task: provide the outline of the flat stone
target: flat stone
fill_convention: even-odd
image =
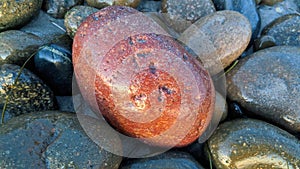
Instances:
[[[79,5],[83,3],[83,0],[44,0],[43,3],[43,10],[47,12],[46,13],[55,18],[64,18],[64,16],[68,10],[72,8],[74,6]]]
[[[88,16],[93,13],[97,12],[98,10],[99,9],[87,6],[75,6],[66,13],[64,23],[65,26],[68,34],[71,38],[73,38],[77,30],[80,25],[86,18]]]
[[[300,46],[300,14],[289,14],[276,19],[263,29],[262,34],[263,35],[267,35],[273,37],[275,41],[274,41],[276,45]]]
[[[22,66],[29,57],[43,44],[42,40],[38,37],[34,35],[17,30],[9,30],[0,33],[0,65],[5,64],[16,64],[20,66]]]
[[[10,96],[8,102],[5,113],[4,122],[18,115],[32,112],[37,111],[47,110],[51,110],[55,108],[54,97],[53,93],[48,86],[43,83],[39,78],[28,70],[27,69],[23,69],[17,82],[15,86],[14,83],[20,70],[20,66],[9,64],[5,64],[0,66],[0,110],[2,110],[6,101],[6,97]]]
[[[62,19],[57,19],[53,18],[49,15],[42,11],[40,11],[39,15],[34,18],[30,23],[20,29],[21,30],[25,32],[30,33],[37,36],[41,38],[43,42],[43,44],[47,44],[54,43],[64,47],[70,50],[72,45],[72,41],[69,37],[66,32],[66,29],[64,25],[64,20]]]
[[[39,50],[34,57],[34,60],[35,70],[40,77],[49,85],[56,95],[72,95],[72,88],[73,68],[71,52],[71,51],[68,50],[60,46],[53,44],[49,44],[51,45],[46,45],[40,48]]]
[[[203,167],[189,154],[184,152],[176,151],[171,151],[159,155],[147,158],[138,159],[128,160],[124,162],[120,169],[142,169],[140,168],[147,169],[197,169],[203,169]]]
[[[162,11],[164,15],[168,25],[174,29],[176,31],[180,33],[184,32],[190,25],[202,17],[206,16],[215,12],[216,11],[213,2],[210,0],[162,0]]]
[[[262,50],[261,50],[247,57],[240,60],[236,67],[228,73],[227,80],[228,87],[227,90],[227,94],[230,99],[239,103],[253,115],[260,117],[279,125],[292,132],[300,132],[300,78],[299,74],[300,70],[300,51],[299,47],[283,46],[276,46]]]
[[[182,34],[179,40],[189,47],[198,55],[197,58],[199,60],[203,63],[205,68],[209,71],[212,76],[222,71],[238,58],[246,48],[250,40],[251,36],[251,26],[247,18],[241,14],[237,12],[233,11],[219,11],[207,16],[200,19],[196,22]]]
[[[251,119],[240,119],[226,122],[220,125],[208,142],[208,150],[210,150],[213,164],[218,169],[249,168],[249,169],[258,168],[274,168],[278,169],[297,168],[300,166],[300,142],[296,137],[281,129],[268,123],[262,121]]]
[[[95,7],[100,9],[108,6],[118,5],[119,6],[127,6],[135,8],[139,5],[140,1],[141,0],[86,0],[87,4],[90,6]]]
[[[1,151],[0,156],[0,168],[108,168],[117,169],[122,159],[122,158],[104,150],[96,144],[85,134],[80,125],[75,114],[56,111],[46,111],[40,112],[32,113],[17,117],[0,127],[0,147]]]
[[[257,37],[260,27],[260,18],[257,11],[256,4],[255,0],[213,0],[217,10],[231,10],[236,11],[244,15],[249,21],[251,25],[252,31],[252,39],[254,39]]]
[[[32,17],[36,15],[40,9],[42,4],[42,0],[24,0],[20,1],[14,0],[15,1],[7,0],[1,0],[0,5],[0,32],[9,29],[17,28],[24,25],[32,19]]]

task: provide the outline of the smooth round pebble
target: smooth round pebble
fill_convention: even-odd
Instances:
[[[127,6],[135,8],[139,5],[140,1],[141,0],[86,0],[87,4],[90,6],[95,7],[100,9],[108,6],[118,5],[119,6]]]
[[[211,154],[213,164],[218,169],[238,169],[242,168],[247,169],[261,168],[266,169],[272,168],[281,169],[297,169],[300,165],[300,142],[298,139],[287,132],[277,127],[262,121],[251,119],[236,119],[238,120],[229,121],[221,124],[213,135],[208,141],[208,149]]]
[[[121,162],[122,158],[104,150],[95,144],[85,133],[81,127],[75,114],[57,111],[46,111],[42,112],[36,112],[17,117],[0,127],[0,147],[1,151],[0,156],[0,168],[100,168],[117,169]]]
[[[54,44],[52,44],[41,47],[34,57],[34,61],[35,69],[40,78],[44,80],[51,88],[54,91],[55,95],[71,95],[72,93],[72,87],[73,67],[72,60],[71,51],[68,50],[64,48]]]
[[[197,55],[197,59],[203,63],[205,68],[209,71],[212,76],[222,71],[241,55],[248,45],[251,37],[251,26],[247,18],[241,14],[237,12],[233,11],[218,11],[200,19],[196,22],[182,34],[179,40],[191,48]]]
[[[229,99],[230,99],[239,103],[253,115],[264,118],[277,124],[292,132],[300,132],[300,78],[299,74],[300,70],[300,47],[284,46],[276,46],[255,52],[254,54],[240,60],[236,67],[229,72],[227,78],[227,86],[228,84],[227,92]]]
[[[166,23],[176,31],[180,33],[184,32],[190,25],[202,17],[213,13],[216,11],[213,2],[210,0],[162,0],[162,5],[161,9],[165,17]]]
[[[231,10],[236,11],[244,15],[249,21],[251,25],[252,31],[252,39],[254,39],[257,37],[260,27],[260,18],[258,14],[255,0],[213,0],[217,10]]]
[[[37,111],[47,110],[51,110],[55,108],[54,97],[53,93],[48,86],[47,86],[35,75],[28,70],[24,68],[21,74],[16,84],[17,85],[13,85],[15,81],[20,70],[20,66],[9,64],[5,64],[0,66],[0,110],[2,110],[6,101],[6,97],[10,95],[6,109],[4,119],[6,121],[12,118],[21,114]]]
[[[205,169],[189,154],[184,152],[176,151],[171,151],[159,155],[147,158],[137,159],[133,159],[125,161],[120,168],[121,169]]]
[[[1,0],[0,5],[0,32],[9,29],[17,28],[22,26],[32,19],[32,17],[36,15],[40,9],[42,4],[42,0],[20,0],[22,1],[16,0]]]
[[[99,9],[87,6],[75,6],[66,13],[64,23],[67,32],[70,37],[73,38],[77,30],[80,25],[86,18],[88,16],[93,13],[97,12]]]
[[[275,44],[279,46],[279,45],[283,45],[296,46],[300,47],[300,13],[298,14],[294,14],[286,15],[276,19],[263,29],[262,34],[262,35],[266,35],[271,36],[275,39]]]
[[[9,30],[0,33],[0,65],[5,64],[16,64],[20,66],[22,66],[29,57],[43,44],[42,40],[38,37],[34,35],[17,30]]]
[[[79,5],[83,3],[83,0],[44,0],[43,3],[43,10],[47,12],[46,13],[55,18],[64,18],[65,13],[71,8],[74,6]]]

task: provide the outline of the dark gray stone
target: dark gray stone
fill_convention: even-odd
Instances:
[[[46,12],[46,13],[55,18],[64,18],[64,16],[68,10],[74,6],[79,5],[81,5],[83,2],[83,0],[44,0],[43,3],[43,10],[47,11]]]
[[[22,31],[33,34],[41,38],[43,42],[43,44],[47,44],[54,43],[64,47],[70,50],[72,45],[72,41],[69,37],[66,32],[66,28],[64,26],[64,20],[62,19],[57,19],[53,18],[44,12],[40,11],[39,15],[36,17],[28,24],[22,28],[21,29]]]
[[[280,45],[299,46],[300,48],[300,14],[289,14],[291,15],[286,15],[276,19],[267,26],[266,26],[262,32],[262,35],[266,35],[270,36],[274,38],[274,43],[279,46]]]
[[[87,6],[75,6],[66,13],[64,23],[65,26],[68,34],[71,38],[73,38],[77,30],[80,25],[85,19],[88,16],[93,13],[97,12],[99,9]]]
[[[252,39],[254,39],[257,37],[260,27],[260,18],[257,11],[256,7],[256,3],[255,0],[213,0],[217,10],[231,10],[236,11],[242,14],[247,17],[251,25],[252,31]]]
[[[28,58],[36,52],[39,47],[43,44],[42,40],[38,37],[34,35],[17,30],[8,30],[10,31],[5,31],[0,33],[0,65],[5,64],[16,64],[20,66],[22,66]]]
[[[300,70],[300,47],[282,46],[275,46],[257,52],[245,58],[241,59],[237,66],[228,73],[227,80],[228,87],[227,90],[227,94],[230,99],[239,103],[253,115],[257,117],[261,117],[281,126],[290,131],[295,132],[300,132],[300,78],[299,74]]]
[[[264,36],[262,36],[254,41],[254,46],[253,44],[254,51],[256,51],[270,47],[275,46],[276,46],[276,45],[274,37],[266,35]]]
[[[42,4],[42,0],[21,0],[23,1],[15,0],[14,1],[8,0],[1,0],[0,5],[0,32],[9,29],[17,28],[24,25],[32,19],[32,17],[36,15],[40,9]]]
[[[38,52],[36,54],[34,58],[35,69],[37,73],[51,88],[54,91],[55,95],[71,95],[72,93],[72,85],[73,69],[71,52],[68,50],[59,46],[54,44],[49,44],[51,45],[46,45],[40,48]]]
[[[149,0],[141,0],[141,1],[138,7],[137,6],[137,10],[138,10],[142,12],[159,12],[161,8],[161,1]]]
[[[35,75],[25,68],[21,73],[15,86],[14,83],[20,70],[20,66],[9,64],[5,64],[0,66],[0,110],[2,110],[6,101],[6,97],[10,96],[8,102],[4,116],[4,122],[18,115],[32,112],[37,111],[47,110],[51,110],[55,108],[54,97],[53,93],[48,86],[47,86]]]
[[[278,169],[297,168],[300,166],[300,142],[298,139],[287,132],[277,127],[262,121],[251,119],[237,119],[239,120],[229,121],[221,124],[213,135],[208,141],[208,150],[210,150],[212,161],[217,169],[230,169],[237,168],[235,169],[244,168],[250,169],[257,168],[265,168],[263,169],[274,168]]]
[[[71,96],[56,96],[56,97],[58,108],[61,111],[71,112],[75,113],[73,101],[73,97]]]
[[[171,151],[159,155],[147,158],[139,159],[129,160],[123,163],[122,167],[119,169],[203,169],[203,167],[189,154],[184,152],[176,151]]]
[[[117,169],[122,159],[121,157],[111,154],[98,146],[85,134],[80,125],[75,114],[55,111],[47,111],[43,112],[37,112],[17,117],[0,127],[0,147],[1,151],[0,156],[0,168],[80,168],[97,168]]]

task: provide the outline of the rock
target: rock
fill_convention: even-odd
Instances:
[[[253,114],[273,122],[293,132],[300,132],[300,78],[299,74],[300,70],[300,51],[299,47],[283,46],[277,46],[258,51],[250,56],[247,57],[240,60],[236,67],[228,73],[227,80],[228,87],[227,92],[228,96],[232,101],[236,101]]]
[[[73,38],[77,30],[80,25],[86,18],[88,16],[93,13],[97,12],[98,10],[99,9],[87,6],[75,6],[66,13],[64,23],[65,26],[68,34],[71,38]]]
[[[263,29],[262,34],[263,35],[267,35],[272,37],[275,39],[274,43],[279,46],[280,45],[299,46],[300,48],[300,14],[289,14],[291,15],[286,15],[276,19]]]
[[[73,101],[73,97],[71,96],[56,96],[57,106],[58,104],[58,110],[67,112],[71,112],[75,113]]]
[[[41,8],[42,2],[41,0],[24,0],[20,1],[2,0],[0,3],[0,32],[8,29],[12,29],[17,28],[22,26],[31,20],[33,16],[35,16]]]
[[[255,0],[246,0],[248,1],[242,0],[213,0],[217,10],[231,10],[236,11],[246,16],[249,21],[251,25],[252,31],[252,37],[253,41],[257,36],[260,28],[260,18],[257,11],[256,7],[256,3]]]
[[[35,75],[28,70],[27,69],[23,69],[22,73],[21,73],[16,85],[13,85],[15,81],[20,70],[20,66],[9,64],[5,64],[0,66],[0,110],[2,110],[6,101],[6,97],[10,96],[8,102],[7,107],[5,112],[4,121],[6,121],[18,115],[33,112],[35,111],[50,110],[55,108],[54,97],[53,92]]]
[[[121,157],[112,154],[97,146],[85,133],[80,126],[80,125],[75,114],[56,111],[47,111],[41,112],[32,113],[17,117],[0,127],[0,147],[1,151],[0,156],[0,168],[108,168],[117,169],[122,159]]]
[[[278,169],[297,168],[300,166],[300,142],[298,139],[287,132],[277,127],[262,121],[251,119],[238,119],[240,120],[229,121],[221,124],[211,138],[209,139],[208,144],[214,166],[218,169],[259,168],[274,168]]]
[[[50,44],[42,47],[39,50],[36,54],[34,58],[35,69],[37,73],[51,88],[54,91],[55,95],[71,95],[72,93],[72,88],[73,68],[71,52],[68,50],[59,46],[54,44]]]
[[[86,0],[87,4],[90,6],[95,7],[101,9],[108,6],[118,5],[119,6],[127,6],[135,8],[139,5],[140,1],[141,0]]]
[[[46,12],[46,13],[55,18],[64,18],[65,13],[74,6],[79,5],[83,3],[83,0],[44,0],[43,3],[43,10],[47,11]]]
[[[294,0],[285,0],[281,2],[279,2],[277,3],[272,6],[264,5],[259,5],[258,8],[258,12],[261,19],[260,34],[263,29],[269,24],[276,19],[282,16],[289,14],[294,14],[300,12],[300,10],[298,6],[292,1]]]
[[[137,159],[128,160],[121,165],[120,169],[205,169],[189,154],[184,152],[176,151],[171,151],[159,155],[147,158]]]
[[[245,111],[237,102],[231,101],[229,101],[228,106],[228,115],[227,119],[245,118],[248,116],[245,113]]]
[[[258,40],[257,38],[254,42],[254,51],[256,51],[270,47],[275,46],[276,46],[275,40],[273,36],[265,35],[263,36],[261,36]]]
[[[137,10],[141,11],[142,12],[159,12],[161,8],[161,1],[157,1],[141,0],[141,1],[138,7],[137,6]]]
[[[222,71],[241,55],[246,48],[250,40],[251,36],[251,26],[247,19],[239,13],[234,11],[219,11],[207,16],[200,19],[196,22],[182,34],[179,40],[191,48],[197,55],[197,59],[203,63],[205,68],[209,71],[212,76]]]
[[[202,17],[206,16],[215,12],[215,8],[213,2],[210,0],[185,0],[187,1],[179,0],[163,0],[162,3],[162,12],[163,12],[168,25],[174,29],[176,31],[180,33],[184,32],[190,25]]]
[[[40,11],[39,15],[36,17],[28,24],[22,28],[21,29],[22,31],[33,34],[39,37],[43,40],[43,44],[47,44],[54,43],[64,47],[68,49],[70,49],[72,45],[72,41],[66,33],[66,29],[64,26],[64,20],[62,19],[57,19],[53,18],[44,12]]]
[[[267,5],[271,6],[279,2],[282,2],[284,0],[262,0],[261,3]]]
[[[16,64],[20,66],[22,66],[29,57],[34,54],[43,43],[41,39],[38,37],[34,35],[17,30],[8,30],[10,31],[5,31],[0,33],[0,65],[5,64]],[[27,65],[27,67],[31,67],[29,66]]]

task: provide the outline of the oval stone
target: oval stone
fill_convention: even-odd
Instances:
[[[300,142],[298,139],[287,132],[277,127],[262,121],[251,119],[239,119],[237,120],[229,121],[220,125],[216,131],[208,141],[208,150],[210,151],[214,165],[218,169],[238,169],[242,168],[247,169],[259,168],[270,169],[268,168],[285,169],[289,168],[297,169],[300,165]]]
[[[197,59],[201,61],[206,69],[213,75],[218,73],[231,64],[235,60],[239,57],[246,48],[250,40],[251,36],[251,26],[247,18],[241,14],[237,12],[233,11],[219,11],[212,14],[202,18],[197,21],[182,34],[179,40],[191,48],[197,55]]]
[[[75,114],[57,111],[44,111],[42,112],[36,112],[17,117],[1,126],[0,131],[0,147],[1,151],[0,156],[0,168],[106,168],[117,169],[121,163],[122,157],[113,154],[101,148],[91,140],[89,138],[83,130],[80,125]]]
[[[28,22],[31,18],[37,14],[40,9],[42,4],[42,0],[24,0],[20,1],[14,0],[15,1],[7,0],[1,0],[0,5],[0,32],[4,30],[10,29],[22,26]]]
[[[266,26],[262,32],[262,35],[266,35],[271,36],[275,39],[275,44],[279,46],[280,45],[299,46],[300,48],[300,14],[289,14],[291,15],[286,15],[279,18],[275,20],[267,26]]]
[[[250,111],[254,115],[266,119],[282,126],[290,131],[296,132],[300,132],[300,78],[299,74],[300,70],[300,47],[282,46],[276,46],[262,50],[261,50],[247,57],[240,60],[236,67],[228,73],[227,80],[228,87],[227,92],[228,96],[231,100],[236,101],[243,107]]]
[[[120,168],[121,169],[172,169],[205,169],[189,154],[184,152],[176,151],[171,151],[159,155],[147,158],[137,159],[133,159],[125,161]]]
[[[4,116],[4,122],[12,118],[21,114],[37,111],[47,110],[51,110],[55,108],[54,96],[53,93],[48,86],[43,83],[39,78],[28,70],[27,69],[23,69],[17,82],[15,86],[14,83],[20,71],[20,67],[16,65],[9,64],[5,64],[0,66],[0,110],[2,110],[6,101],[6,97],[10,96],[9,97],[6,109]]]

